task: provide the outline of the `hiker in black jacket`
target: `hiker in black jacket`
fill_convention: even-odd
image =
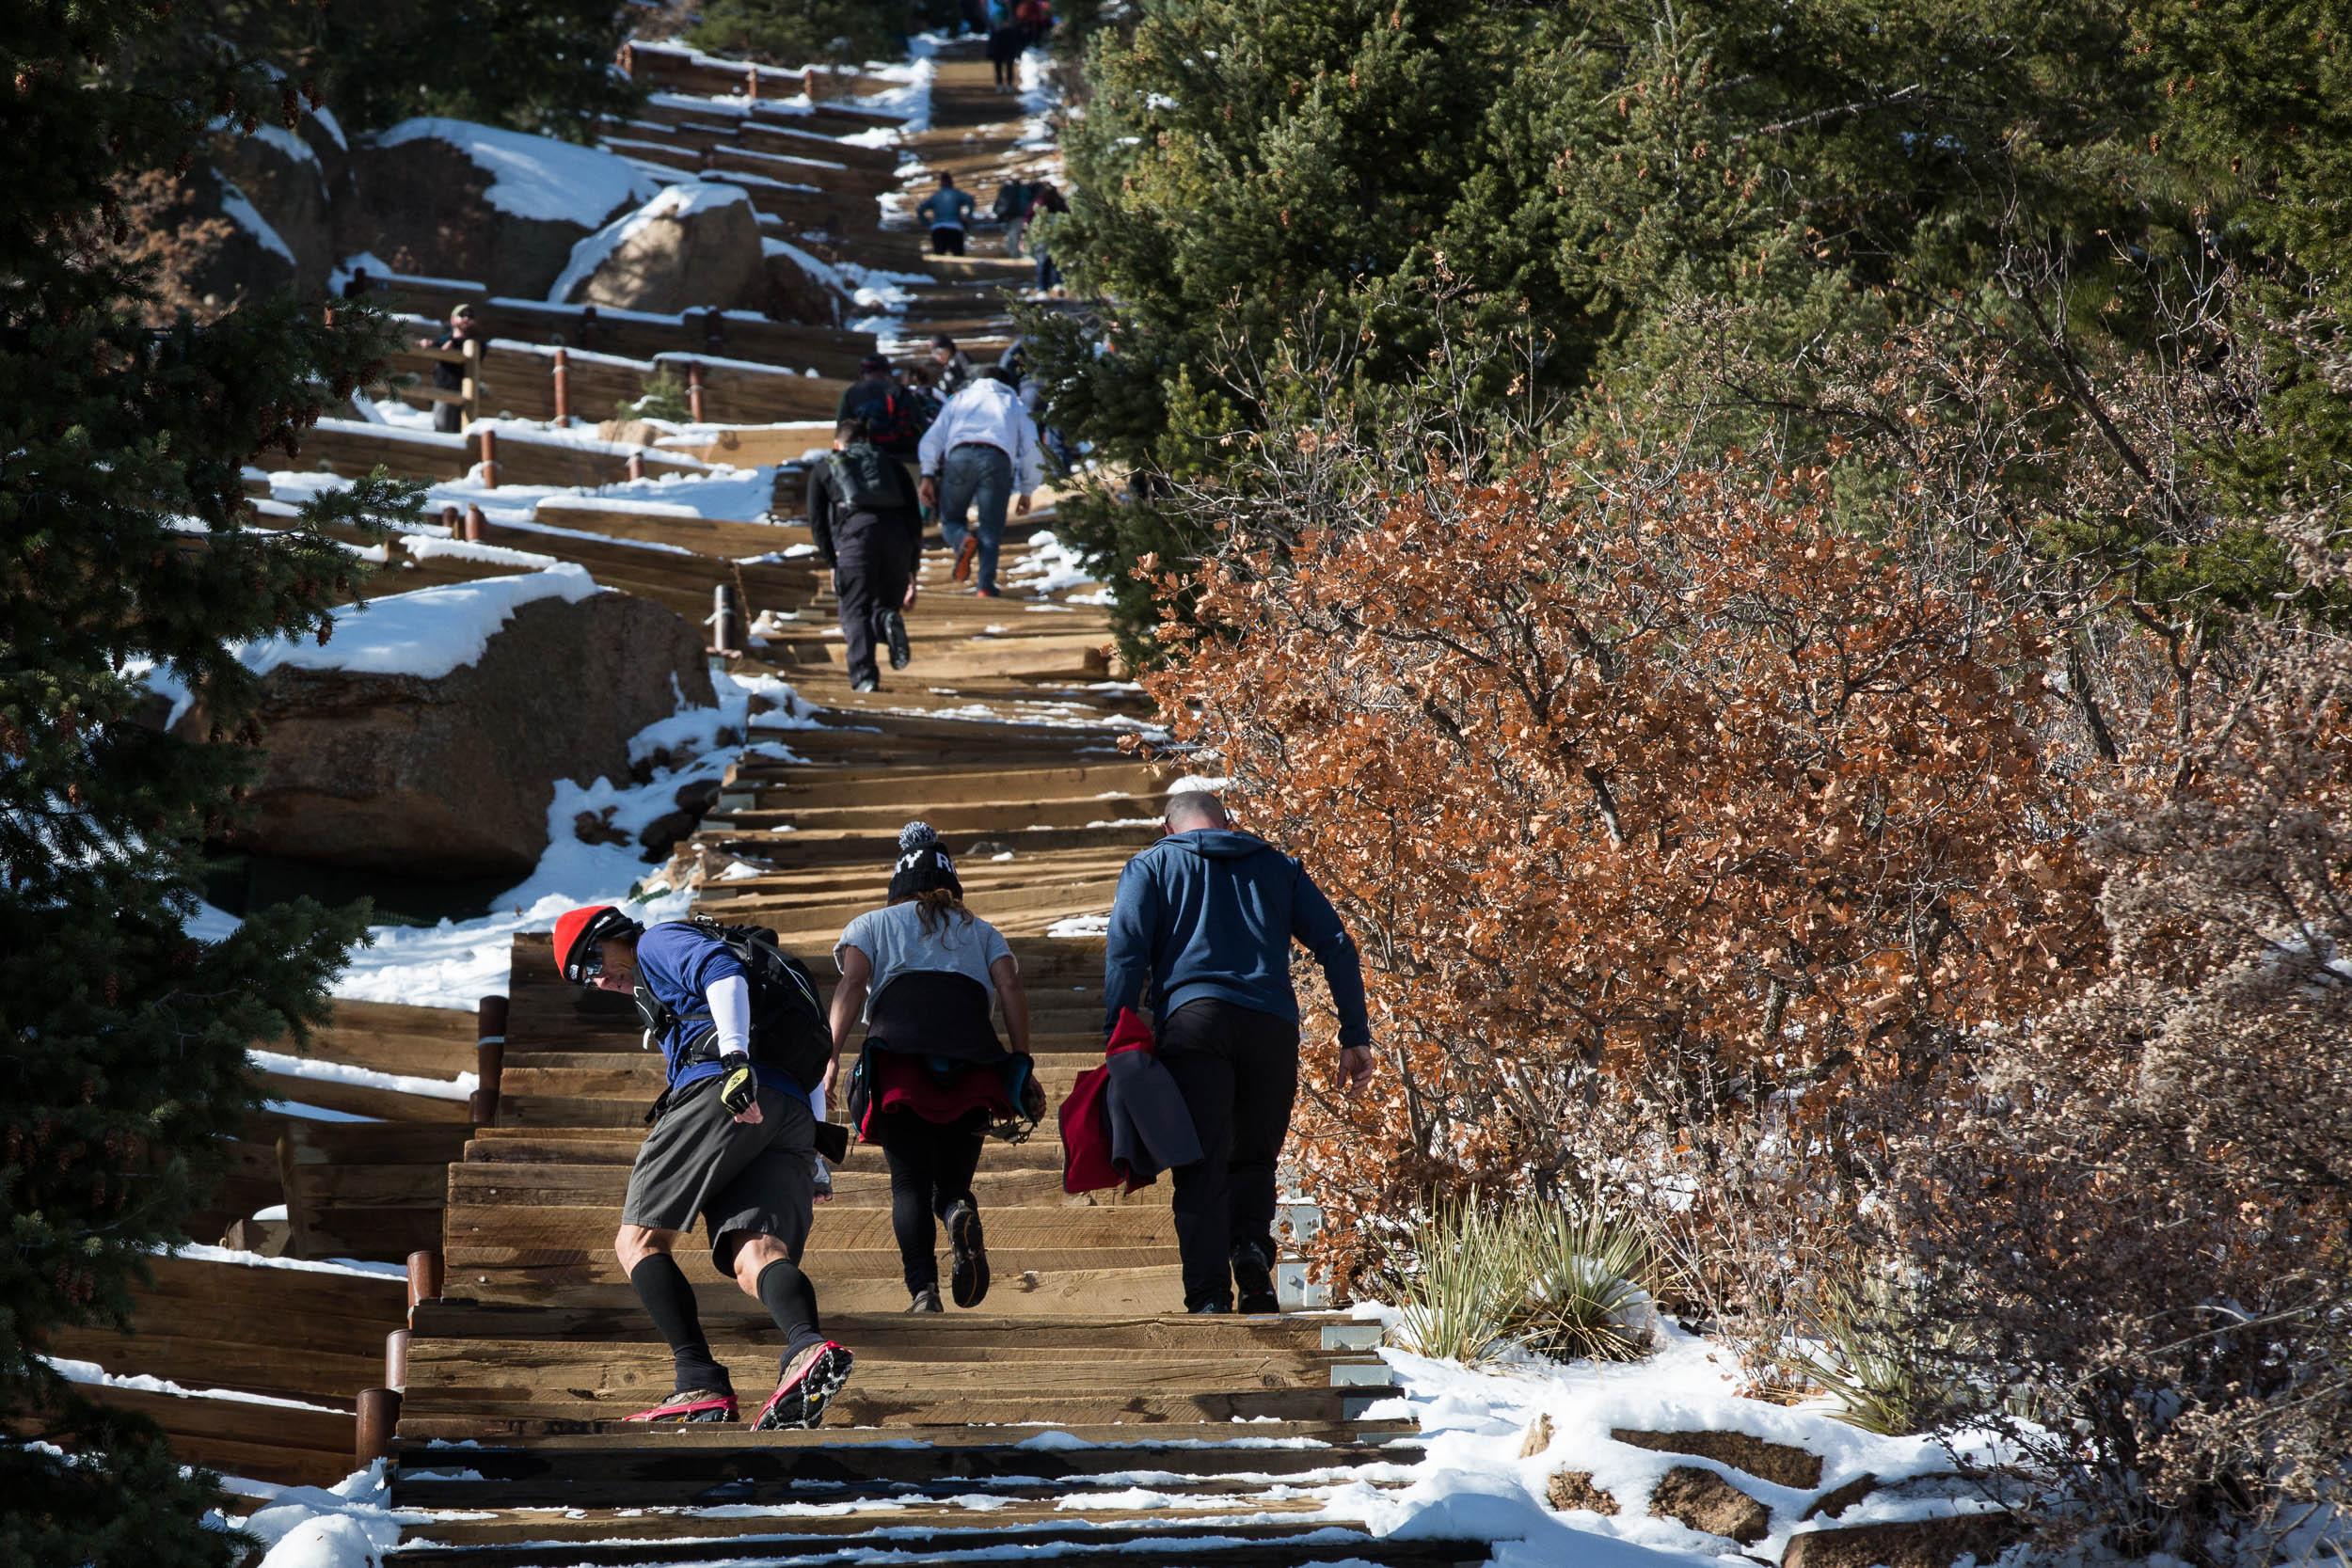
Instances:
[[[833,576],[852,689],[863,692],[880,689],[876,642],[886,645],[893,670],[905,669],[912,656],[902,612],[914,606],[921,529],[919,499],[904,466],[874,444],[867,422],[853,417],[838,424],[832,455],[812,468],[808,487],[808,518],[815,545]]]

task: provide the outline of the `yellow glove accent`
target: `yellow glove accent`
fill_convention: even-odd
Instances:
[[[720,1094],[723,1106],[732,1115],[739,1115],[749,1110],[756,1101],[759,1085],[755,1071],[747,1057],[731,1059],[734,1064],[724,1069]]]

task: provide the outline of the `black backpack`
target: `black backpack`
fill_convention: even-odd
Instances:
[[[835,493],[843,509],[850,512],[875,512],[905,508],[909,502],[903,487],[903,471],[895,461],[871,443],[856,443],[830,454],[826,459]]]
[[[865,420],[870,440],[881,448],[892,450],[911,448],[920,440],[930,421],[920,415],[907,392],[899,388],[875,385],[848,405],[845,414]]]
[[[746,970],[751,996],[751,1055],[755,1064],[778,1069],[810,1091],[818,1086],[833,1053],[832,1037],[815,980],[805,965],[781,949],[774,932],[767,927],[720,925],[705,916],[694,916],[689,922],[725,945]],[[656,1038],[667,1034],[677,1017],[642,986],[637,989],[637,1004],[646,1030]],[[715,1056],[715,1030],[686,1053],[688,1061]]]

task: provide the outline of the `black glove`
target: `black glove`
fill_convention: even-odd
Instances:
[[[720,1096],[723,1106],[731,1115],[740,1115],[748,1111],[756,1103],[759,1085],[748,1055],[731,1055],[722,1058],[722,1082]]]

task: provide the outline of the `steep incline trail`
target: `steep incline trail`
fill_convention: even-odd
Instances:
[[[981,1310],[906,1318],[879,1158],[854,1150],[806,1256],[832,1333],[858,1354],[857,1373],[819,1432],[755,1435],[739,1427],[649,1431],[618,1421],[668,1388],[669,1356],[620,1277],[609,1249],[624,1182],[660,1073],[621,998],[578,994],[554,980],[544,935],[516,939],[496,1124],[479,1127],[449,1174],[443,1297],[415,1307],[391,1492],[396,1508],[425,1511],[389,1560],[478,1567],[630,1562],[882,1563],[1033,1558],[1066,1564],[1483,1563],[1480,1544],[1375,1540],[1331,1500],[1339,1488],[1395,1481],[1420,1449],[1409,1423],[1362,1418],[1389,1383],[1375,1325],[1334,1314],[1194,1319],[1181,1315],[1166,1183],[1124,1200],[1065,1197],[1052,1117],[1024,1145],[991,1144],[978,1180],[997,1284]],[[1042,1079],[1056,1101],[1100,1054],[1101,939],[1047,934],[1069,917],[1104,913],[1123,859],[1151,838],[1168,778],[1118,746],[1146,717],[1134,688],[1112,679],[1106,623],[1089,583],[1057,583],[1017,519],[1005,552],[1006,597],[980,601],[950,584],[943,552],[926,554],[914,667],[871,695],[848,689],[829,596],[804,590],[761,623],[767,641],[742,671],[779,674],[814,708],[814,726],[775,734],[800,761],[745,758],[691,844],[708,876],[699,907],[728,919],[756,917],[829,978],[831,945],[850,915],[881,902],[898,827],[916,815],[934,822],[959,860],[972,905],[1010,935],[1031,992]],[[995,93],[976,43],[939,52],[929,130],[909,136],[909,203],[946,167],[977,192],[1026,158],[1020,100]],[[978,231],[972,258],[931,264],[912,230],[886,230],[869,264],[933,278],[910,289],[906,339],[950,330],[979,358],[1007,341],[1003,292],[1027,273]],[[753,1399],[773,1379],[776,1331],[691,1248],[681,1249],[717,1353]]]

